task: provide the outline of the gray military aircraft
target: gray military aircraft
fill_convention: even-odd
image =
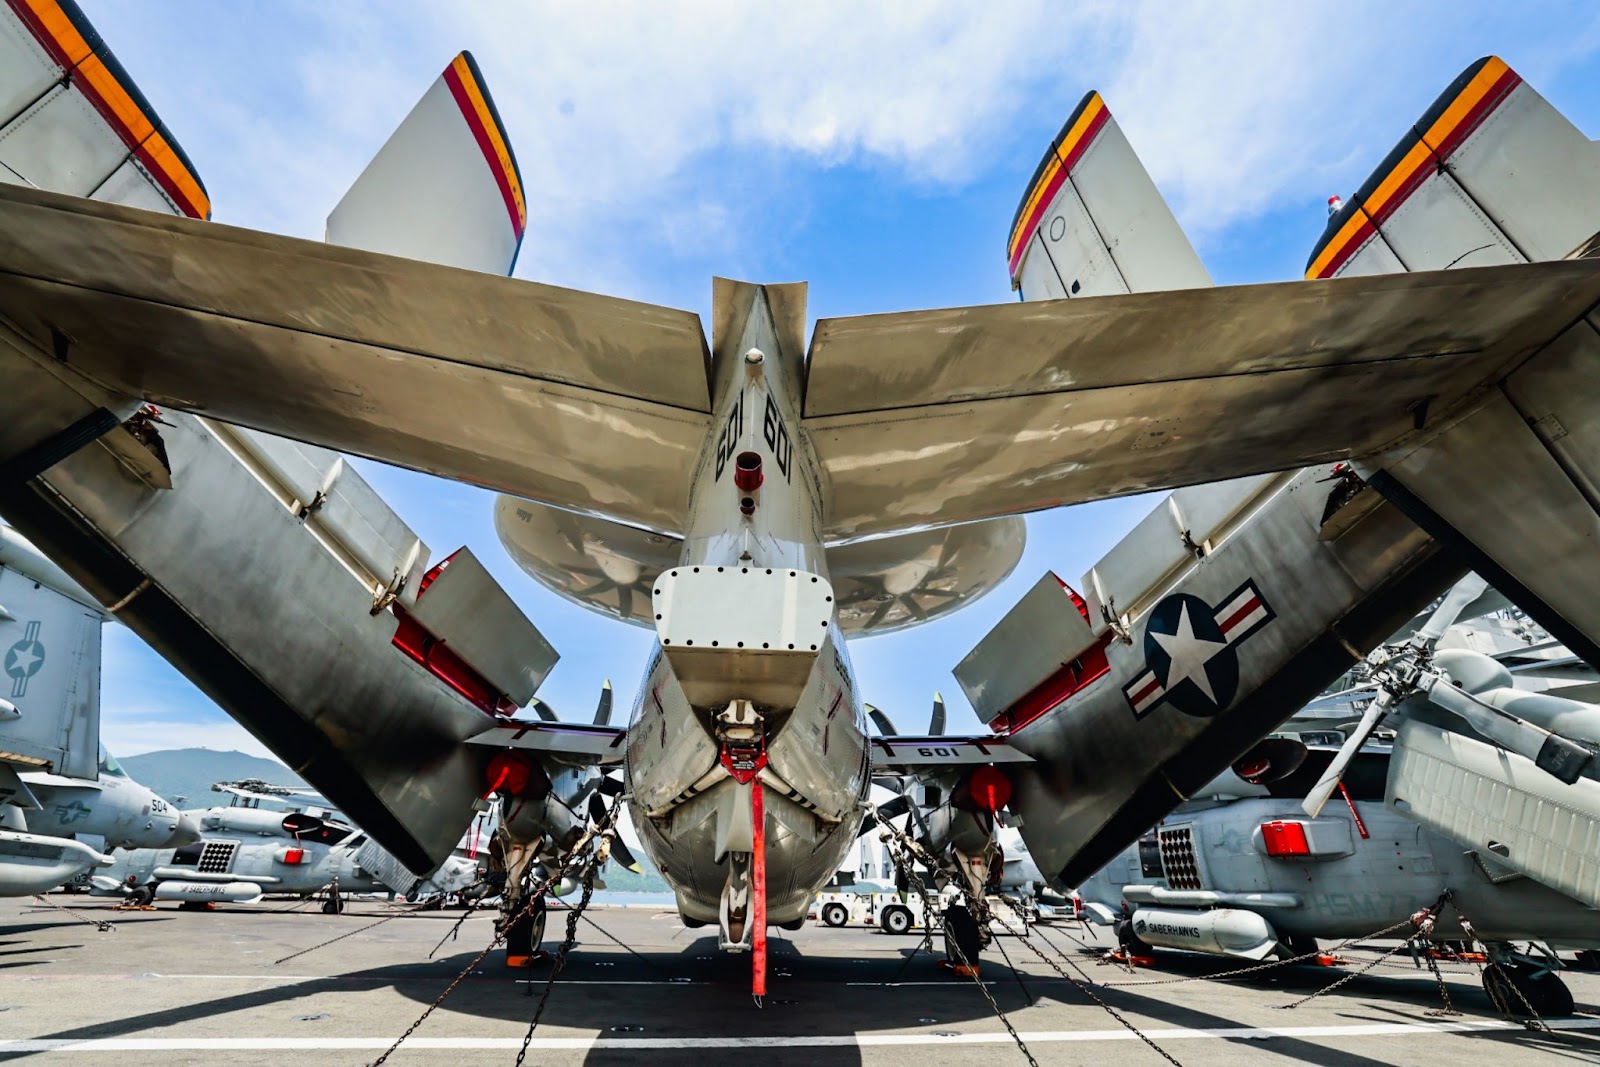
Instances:
[[[1029,303],[821,320],[805,344],[805,286],[714,281],[710,340],[694,314],[509,278],[528,210],[510,141],[472,57],[454,59],[330,215],[327,245],[209,224],[204,186],[70,3],[54,19],[13,20],[0,85],[56,147],[8,135],[6,165],[31,184],[0,186],[0,362],[27,410],[0,407],[0,511],[416,872],[448,856],[481,799],[498,796],[508,914],[521,914],[526,872],[557,861],[620,793],[688,924],[717,924],[724,949],[752,952],[760,993],[767,924],[796,924],[855,838],[874,775],[916,783],[927,841],[954,877],[986,878],[1001,808],[1016,818],[1040,867],[1076,882],[1219,771],[1461,573],[1447,540],[1580,655],[1600,632],[1589,477],[1593,339],[1584,318],[1600,299],[1600,264],[1566,257],[1600,232],[1599,152],[1501,64],[1472,70],[1451,105],[1420,132],[1404,194],[1468,185],[1493,219],[1527,221],[1499,266],[1216,289],[1097,93],[1075,110],[1029,186],[1008,243],[1013,281]],[[937,617],[983,594],[1016,563],[1028,510],[1187,485],[1090,573],[1082,594],[1042,582],[956,671],[991,732],[978,737],[868,738],[845,639]],[[598,610],[652,628],[658,640],[628,726],[518,720],[556,654],[467,549],[439,562],[332,449],[494,488],[501,542],[539,581]],[[1393,189],[1338,226],[1325,272],[1350,275],[1382,229],[1404,226]],[[1332,507],[1319,469],[1348,458],[1375,491]],[[1485,517],[1506,508],[1572,541],[1554,546]],[[159,450],[138,414],[151,401],[164,409]],[[81,107],[87,92],[114,95],[122,108]],[[527,929],[512,931],[511,957],[529,955]]]
[[[99,682],[101,627],[110,617],[89,594],[9,527],[0,526],[0,648],[5,648],[3,686],[0,690],[0,895],[28,895],[45,891],[112,860],[77,836],[100,837],[107,848],[185,845],[199,837],[196,823],[148,789],[130,779],[99,741]]]
[[[421,884],[364,833],[323,806],[306,803],[322,799],[311,791],[253,781],[214,784],[213,790],[230,795],[233,803],[184,813],[201,828],[198,838],[179,847],[117,849],[113,865],[90,878],[94,892],[125,896],[134,904],[148,906],[161,899],[187,904],[252,903],[267,895],[323,896],[324,913],[342,913],[344,894],[355,892],[398,892],[416,898],[462,891],[479,879],[476,861],[452,855]]]
[[[1523,619],[1520,640],[1499,642],[1498,656],[1471,647],[1491,643],[1495,629],[1482,623],[1448,629],[1456,614],[1484,591],[1475,575],[1459,584],[1434,612],[1368,657],[1367,682],[1341,689],[1309,706],[1078,888],[1085,900],[1123,912],[1116,925],[1124,948],[1141,955],[1154,946],[1258,959],[1314,952],[1317,939],[1344,940],[1393,926],[1449,894],[1450,903],[1429,934],[1435,941],[1480,940],[1502,969],[1485,971],[1485,988],[1498,1004],[1516,1008],[1507,981],[1542,1014],[1566,1014],[1573,1008],[1555,949],[1590,951],[1600,947],[1600,887],[1589,842],[1600,817],[1600,775],[1591,756],[1600,750],[1600,706],[1512,685],[1525,668],[1566,674],[1567,690],[1589,690],[1595,673],[1550,667],[1572,657]],[[1579,744],[1586,752],[1575,774],[1522,741],[1536,721],[1561,732],[1543,734]],[[1394,678],[1395,665],[1417,658],[1434,683],[1427,692]],[[1511,817],[1493,818],[1497,791],[1512,797]],[[1337,811],[1323,808],[1333,794]]]

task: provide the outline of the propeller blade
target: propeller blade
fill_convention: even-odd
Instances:
[[[882,737],[899,736],[899,731],[895,728],[893,723],[883,711],[875,706],[868,704],[866,708],[871,719]]]
[[[603,823],[607,815],[607,807],[599,791],[590,794],[588,805],[588,814],[590,819],[596,823]]]
[[[598,791],[605,795],[614,797],[620,795],[624,790],[625,786],[621,779],[608,776],[602,778],[598,784]]]
[[[610,724],[613,704],[613,689],[610,679],[606,679],[601,692],[593,721],[596,726],[606,726]]]
[[[623,840],[619,832],[611,837],[610,853],[613,860],[625,868],[635,873],[643,873],[643,868],[639,861],[635,858]]]
[[[1487,587],[1487,583],[1475,573],[1470,573],[1454,585],[1428,620],[1413,637],[1413,644],[1432,648],[1460,615],[1466,607],[1481,596]]]
[[[558,722],[559,718],[553,708],[547,702],[535,697],[530,699],[528,707],[536,713],[541,720],[548,722]]]
[[[911,807],[911,798],[907,795],[902,793],[879,805],[877,810],[879,817],[885,821],[898,817],[910,811]]]
[[[941,693],[936,692],[934,698],[931,718],[928,732],[929,736],[939,736],[944,734],[946,727],[946,708]]]
[[[1344,771],[1389,709],[1392,699],[1387,690],[1382,690],[1366,711],[1357,727],[1337,753],[1317,783],[1308,794],[1303,804],[1303,810],[1314,819],[1339,785]]]

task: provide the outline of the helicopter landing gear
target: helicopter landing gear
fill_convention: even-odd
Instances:
[[[1483,975],[1483,986],[1492,1003],[1504,1016],[1525,1017],[1530,1009],[1541,1017],[1572,1015],[1575,1003],[1571,991],[1557,973],[1536,963],[1517,960],[1486,968]]]

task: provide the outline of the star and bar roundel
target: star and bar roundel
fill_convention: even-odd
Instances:
[[[1156,604],[1147,621],[1144,639],[1146,668],[1122,689],[1137,719],[1142,718],[1165,701],[1183,713],[1199,717],[1211,717],[1229,706],[1237,694],[1239,678],[1238,645],[1274,620],[1275,614],[1252,579],[1213,607],[1196,595],[1174,592]]]

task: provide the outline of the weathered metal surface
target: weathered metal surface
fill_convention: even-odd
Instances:
[[[706,429],[705,345],[696,315],[517,280],[84,201],[15,186],[0,186],[0,310],[49,352],[53,328],[70,337],[69,365],[121,392],[239,424],[654,528],[676,529],[687,507],[688,474]]]

